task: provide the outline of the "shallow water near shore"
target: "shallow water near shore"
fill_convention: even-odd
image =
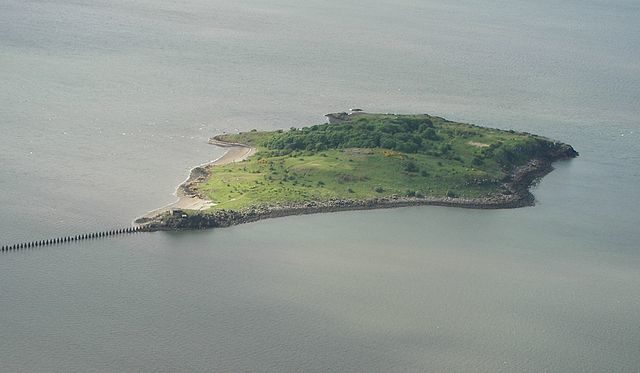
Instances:
[[[220,1],[38,2],[8,0],[0,4],[0,98],[0,190],[0,245],[127,226],[135,217],[176,200],[172,193],[193,166],[218,158],[225,151],[207,144],[207,138],[225,131],[286,128],[323,122],[322,114],[358,107],[374,112],[430,113],[454,120],[545,135],[573,145],[582,154],[577,159],[561,163],[534,188],[537,206],[512,210],[479,211],[432,206],[287,217],[216,230],[141,234],[0,254],[0,371],[464,371],[637,372],[640,368],[638,316],[640,312],[640,199],[637,192],[640,181],[640,37],[636,25],[640,10],[635,2],[499,2],[495,3],[379,2],[365,7],[355,2],[242,2],[231,5]]]

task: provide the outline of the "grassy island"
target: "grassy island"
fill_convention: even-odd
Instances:
[[[571,146],[532,134],[481,127],[471,124],[459,123],[428,115],[398,115],[355,112],[328,115],[330,123],[270,132],[254,131],[216,136],[211,143],[228,146],[245,146],[255,148],[255,154],[242,162],[207,167],[203,175],[188,185],[189,192],[213,203],[207,211],[194,212],[184,211],[177,218],[169,214],[161,218],[163,224],[175,228],[213,226],[224,226],[267,217],[304,213],[350,209],[401,206],[416,204],[434,204],[481,208],[518,207],[534,203],[528,189],[533,180],[549,172],[553,161],[578,156]]]

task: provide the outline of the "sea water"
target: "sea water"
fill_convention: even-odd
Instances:
[[[0,3],[0,240],[1,245],[126,226],[136,217],[176,199],[172,194],[193,166],[219,157],[224,151],[206,144],[208,137],[225,132],[298,127],[323,122],[322,114],[357,107],[374,112],[429,113],[460,121],[541,134],[574,145],[581,157],[561,163],[534,188],[536,207],[490,211],[424,207],[287,217],[218,230],[143,234],[0,254],[0,371],[406,371],[638,371],[640,367],[640,196],[640,63],[639,4],[633,1],[460,1],[444,3],[433,1],[243,1],[4,1]]]

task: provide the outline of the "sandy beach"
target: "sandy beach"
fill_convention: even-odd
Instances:
[[[153,210],[138,218],[134,221],[134,225],[144,224],[148,220],[167,211],[175,209],[200,211],[205,210],[215,205],[215,203],[194,193],[191,187],[194,184],[205,180],[209,173],[208,170],[212,167],[243,161],[255,153],[256,149],[243,144],[227,143],[218,140],[212,139],[208,142],[216,146],[223,147],[228,149],[224,155],[209,163],[198,166],[192,169],[187,180],[177,187],[175,194],[179,200],[163,207]]]

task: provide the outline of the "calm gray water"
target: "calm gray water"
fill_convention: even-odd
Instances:
[[[535,189],[537,206],[515,210],[485,211],[430,207],[292,217],[203,232],[145,234],[0,254],[0,370],[9,372],[200,371],[419,371],[640,372],[640,30],[638,1],[439,1],[292,1],[145,0],[127,1],[0,0],[0,243],[4,244],[128,225],[136,216],[173,201],[173,191],[193,166],[218,157],[222,151],[206,144],[208,137],[226,131],[285,128],[323,122],[322,114],[354,107],[380,112],[428,113],[494,127],[539,133],[572,144],[582,156],[559,164]]]

